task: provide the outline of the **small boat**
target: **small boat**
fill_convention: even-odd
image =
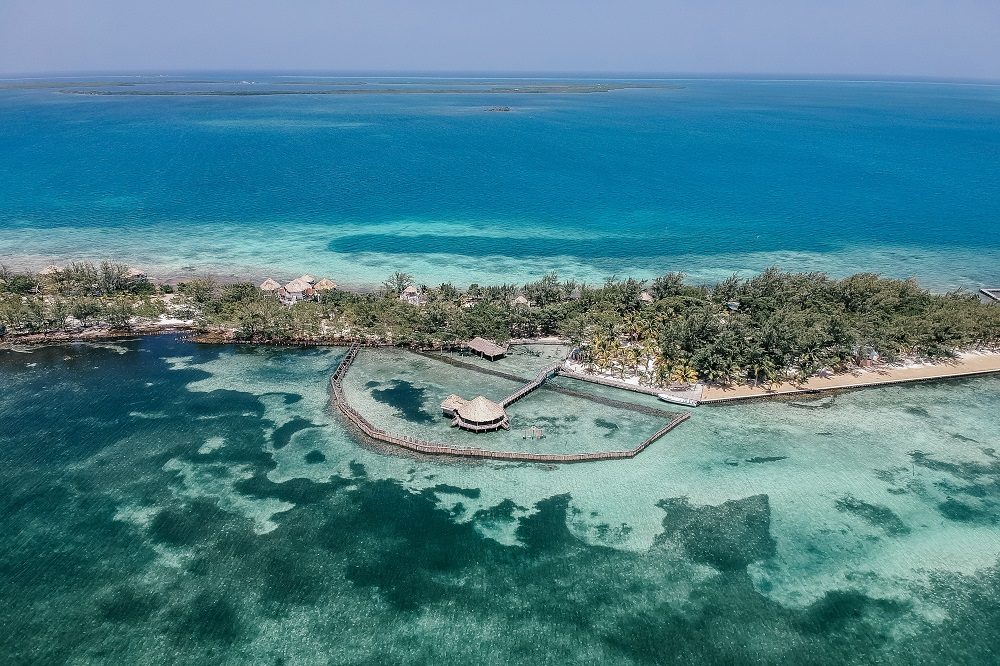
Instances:
[[[696,399],[692,399],[665,393],[657,394],[657,397],[664,402],[686,406],[693,407],[697,407],[700,402]]]

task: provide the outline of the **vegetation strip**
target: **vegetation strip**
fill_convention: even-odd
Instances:
[[[676,272],[649,281],[611,278],[597,287],[561,280],[554,273],[525,285],[472,285],[463,291],[448,283],[437,286],[419,285],[407,273],[394,273],[375,294],[338,290],[334,281],[304,275],[283,285],[271,278],[258,285],[247,282],[226,284],[204,277],[177,284],[154,284],[143,272],[123,264],[78,262],[65,266],[51,266],[38,273],[19,273],[0,266],[0,339],[7,344],[98,338],[137,331],[196,329],[202,341],[308,345],[341,344],[352,341],[426,349],[465,345],[479,337],[501,350],[510,339],[562,338],[577,346],[568,369],[625,383],[644,393],[678,384],[702,383],[706,399],[775,395],[769,389],[791,384],[797,389],[829,386],[820,375],[837,374],[838,389],[857,383],[847,374],[861,368],[907,375],[886,363],[968,360],[968,351],[1000,351],[1000,307],[967,293],[931,294],[911,280],[890,280],[868,272],[837,280],[820,273],[785,273],[773,268],[749,279],[733,277],[713,285],[690,285]],[[953,369],[944,366],[929,374],[949,376]]]
[[[474,447],[455,447],[406,436],[395,435],[375,427],[359,412],[348,404],[342,388],[342,381],[362,346],[358,343],[353,343],[331,377],[330,386],[331,399],[340,412],[369,438],[420,453],[487,459],[528,462],[563,463],[632,458],[690,417],[688,412],[680,413],[632,450],[560,454],[546,454],[482,449]]]

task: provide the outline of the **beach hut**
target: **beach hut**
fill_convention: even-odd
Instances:
[[[509,429],[509,421],[505,410],[498,404],[482,396],[478,396],[472,400],[457,406],[454,419],[452,425],[474,432],[485,432],[497,430],[501,428]]]
[[[476,337],[466,343],[466,348],[482,357],[492,361],[503,357],[506,353],[509,347],[499,345],[492,341],[480,337]]]
[[[312,276],[308,274],[304,274],[297,279],[312,285],[316,282],[316,279]]]
[[[639,299],[642,304],[647,304],[654,303],[655,299],[652,294],[648,291],[645,290],[640,293]]]
[[[514,307],[521,308],[525,308],[530,307],[530,302],[523,294],[519,294],[518,296],[513,299],[512,303]]]
[[[276,292],[282,288],[281,284],[269,277],[259,285],[259,290],[267,292]]]
[[[333,290],[337,288],[337,284],[326,278],[321,279],[313,285],[313,289],[318,292],[328,291]]]
[[[420,305],[422,301],[422,295],[420,291],[417,287],[411,285],[407,287],[400,293],[399,300],[406,302],[412,305]]]
[[[310,282],[302,278],[309,276],[304,276],[291,281],[284,285],[278,293],[282,301],[291,304],[312,297],[315,293]]]

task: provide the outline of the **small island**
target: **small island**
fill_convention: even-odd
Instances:
[[[1000,306],[969,293],[932,294],[914,282],[861,273],[839,280],[820,273],[790,273],[771,268],[751,278],[732,277],[714,285],[689,285],[681,273],[669,273],[650,281],[608,278],[603,285],[580,284],[552,273],[525,285],[418,285],[410,274],[396,272],[377,290],[365,292],[341,290],[333,280],[303,275],[284,284],[270,277],[262,282],[221,282],[206,276],[177,284],[159,283],[128,265],[106,261],[99,264],[79,262],[31,273],[0,268],[0,342],[11,345],[181,330],[193,332],[199,342],[316,345],[390,345],[422,350],[454,348],[476,338],[493,357],[510,342],[555,338],[572,346],[563,370],[573,376],[644,393],[680,392],[698,385],[694,403],[1000,371]]]

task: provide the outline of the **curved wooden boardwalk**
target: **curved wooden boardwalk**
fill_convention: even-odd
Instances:
[[[689,417],[689,412],[679,413],[665,425],[633,449],[626,450],[560,454],[554,454],[491,450],[472,447],[456,447],[411,437],[392,434],[374,426],[359,412],[348,404],[342,388],[343,379],[356,357],[361,345],[356,343],[350,347],[330,379],[330,391],[331,399],[339,411],[359,430],[372,439],[394,445],[412,451],[427,454],[510,461],[552,463],[564,463],[633,458],[654,442],[662,437]],[[542,370],[547,372],[537,383],[529,392],[546,380],[554,371],[548,367]]]

